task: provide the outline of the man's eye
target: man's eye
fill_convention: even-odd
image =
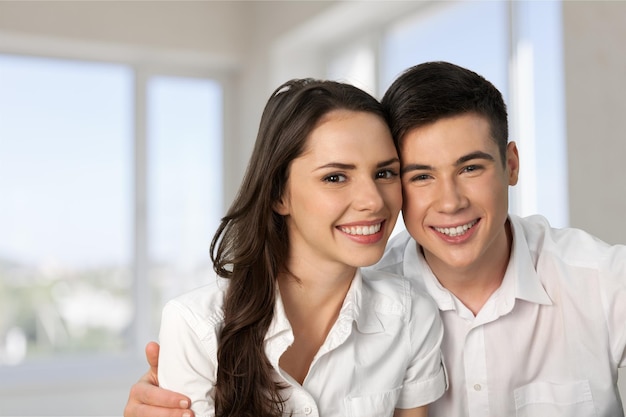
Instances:
[[[482,167],[479,165],[469,165],[463,168],[464,173],[465,172],[474,172],[480,170]]]
[[[424,181],[429,179],[431,177],[427,174],[419,174],[412,177],[411,176],[411,181],[415,181],[413,182],[420,181]]]

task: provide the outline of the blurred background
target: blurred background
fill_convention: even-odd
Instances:
[[[380,98],[393,79],[406,67],[428,60],[448,60],[483,74],[502,91],[509,106],[512,139],[518,143],[522,167],[520,183],[511,190],[512,212],[523,215],[542,212],[554,225],[582,227],[611,243],[626,243],[626,179],[622,166],[626,156],[626,56],[621,50],[626,39],[626,2],[609,1],[5,1],[0,1],[0,416],[121,416],[131,385],[147,370],[142,348],[151,340],[157,340],[161,308],[166,300],[213,279],[209,257],[209,243],[219,219],[236,192],[254,142],[262,108],[273,89],[291,77],[329,78],[351,82]]]

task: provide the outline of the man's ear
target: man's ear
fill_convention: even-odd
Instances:
[[[509,185],[513,186],[517,184],[518,180],[520,163],[519,158],[518,150],[515,142],[512,141],[507,144],[506,159],[506,167],[508,171],[509,181]]]

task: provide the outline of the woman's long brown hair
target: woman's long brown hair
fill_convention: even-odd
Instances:
[[[288,81],[275,90],[264,109],[254,149],[237,196],[219,226],[211,244],[211,256],[216,274],[230,280],[224,303],[224,324],[220,334],[217,353],[218,365],[215,393],[216,417],[259,417],[282,416],[285,401],[281,395],[282,385],[277,380],[265,352],[265,337],[274,315],[278,274],[285,271],[289,250],[287,227],[284,218],[273,210],[274,205],[282,197],[289,173],[290,163],[303,153],[307,138],[322,117],[331,111],[341,109],[369,112],[384,118],[381,106],[376,99],[356,87],[338,82],[303,79]]]

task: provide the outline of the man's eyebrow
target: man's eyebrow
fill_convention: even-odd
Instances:
[[[457,160],[456,165],[460,165],[474,159],[484,159],[490,161],[495,161],[495,159],[492,155],[482,151],[476,151],[469,154],[465,155],[461,157]]]
[[[427,171],[433,169],[433,167],[429,165],[417,164],[410,164],[402,166],[401,170],[401,174],[405,174],[406,172],[419,170],[423,170]]]
[[[459,158],[455,163],[456,166],[461,165],[469,161],[477,159],[482,159],[491,161],[495,161],[495,159],[492,155],[485,152],[479,151],[475,151]],[[419,171],[417,170],[429,171],[434,169],[431,165],[421,164],[416,163],[414,164],[408,164],[403,166],[401,170],[401,174],[411,171]]]

